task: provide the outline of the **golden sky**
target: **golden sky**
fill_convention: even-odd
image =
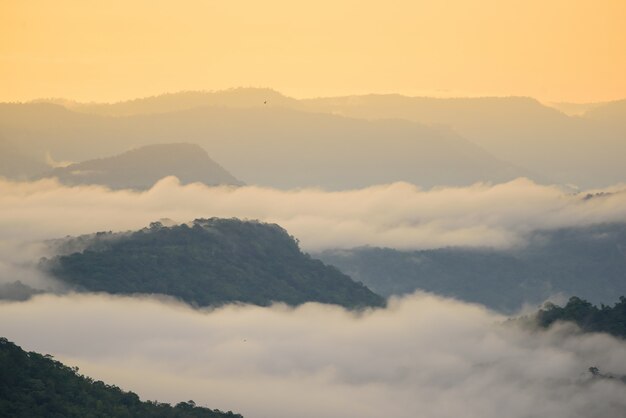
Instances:
[[[526,95],[549,101],[591,102],[626,98],[626,0],[488,0],[312,1],[276,0],[254,1],[220,0],[137,1],[129,0],[0,0],[0,101],[27,100],[40,97],[61,97],[85,101],[112,101],[182,90],[210,90],[241,86],[270,87],[296,97],[392,92],[413,95],[461,96],[470,95]]]

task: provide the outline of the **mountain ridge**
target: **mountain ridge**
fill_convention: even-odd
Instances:
[[[501,160],[450,130],[430,128],[415,122],[399,120],[384,120],[372,121],[270,106],[251,108],[201,107],[157,115],[138,115],[123,117],[107,117],[73,112],[58,106],[33,105],[36,111],[29,120],[26,105],[20,105],[15,108],[0,106],[0,130],[8,137],[19,137],[34,155],[43,156],[47,153],[59,160],[82,161],[122,152],[129,148],[158,143],[193,142],[211,151],[211,157],[236,173],[238,178],[248,184],[286,189],[302,187],[319,187],[331,190],[351,189],[400,181],[405,181],[425,187],[440,185],[469,185],[480,181],[503,182],[519,177],[534,177],[530,172]],[[13,117],[14,112],[22,113],[19,118]]]
[[[425,250],[403,251],[387,248],[365,247],[348,250],[327,250],[314,255],[327,263],[337,266],[341,271],[364,283],[376,292],[384,296],[410,294],[418,289],[474,303],[479,303],[501,312],[512,313],[528,304],[537,305],[552,297],[577,296],[589,299],[595,303],[606,303],[613,299],[615,292],[626,295],[626,223],[613,223],[588,226],[534,231],[528,235],[526,246],[504,250],[488,248],[475,248],[453,247]]]
[[[300,251],[297,241],[278,225],[234,219],[195,219],[190,225],[184,224],[167,227],[158,222],[136,232],[114,235],[103,233],[90,243],[80,242],[84,250],[41,261],[42,268],[60,280],[81,290],[119,294],[163,294],[176,297],[194,306],[218,306],[229,303],[246,303],[267,306],[277,301],[296,306],[308,302],[330,303],[350,308],[383,307],[386,301],[363,285],[354,281],[334,267],[328,266]]]
[[[153,186],[158,180],[171,175],[176,176],[182,184],[200,182],[210,186],[223,185],[240,186],[244,184],[210,158],[204,149],[196,144],[182,143],[175,144],[156,144],[139,147],[114,156],[85,161],[64,167],[57,167],[39,177],[54,177],[63,183],[68,185],[87,184],[98,184],[107,186],[113,189],[125,189],[146,190]]]

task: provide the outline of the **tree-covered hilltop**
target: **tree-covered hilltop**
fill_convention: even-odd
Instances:
[[[119,294],[164,294],[173,296],[197,306],[219,305],[230,302],[241,302],[265,306],[277,301],[295,305],[311,301],[341,305],[352,308],[384,306],[385,300],[360,283],[356,283],[348,276],[300,251],[297,241],[279,226],[252,221],[212,218],[195,220],[192,224],[166,227],[159,223],[133,233],[120,235],[119,239],[100,239],[83,251],[58,257],[43,264],[54,276],[81,289]]]
[[[616,304],[612,307],[604,305],[598,307],[583,299],[576,297],[570,298],[566,305],[562,307],[549,303],[544,306],[536,315],[536,322],[545,329],[557,321],[568,321],[576,323],[583,331],[590,332],[604,332],[622,338],[626,338],[626,297],[621,296]]]
[[[147,417],[170,418],[242,418],[242,415],[195,406],[194,401],[182,402],[173,407],[169,404],[152,401],[141,401],[134,392],[126,392],[115,386],[78,374],[78,369],[69,367],[55,360],[51,356],[25,351],[5,338],[0,338],[0,416],[18,418],[68,418],[72,417],[89,418],[109,417],[126,418]]]

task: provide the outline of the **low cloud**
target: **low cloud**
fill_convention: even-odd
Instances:
[[[435,248],[449,246],[478,246],[507,247],[523,243],[524,235],[532,230],[585,225],[603,222],[626,222],[626,185],[595,191],[596,197],[584,199],[584,194],[570,195],[555,187],[538,185],[525,179],[495,185],[479,184],[470,187],[423,190],[404,182],[349,191],[331,192],[315,189],[285,191],[258,187],[209,187],[199,184],[181,186],[175,178],[167,177],[145,192],[113,191],[97,186],[66,187],[51,179],[32,182],[15,182],[0,180],[0,240],[4,242],[30,241],[108,230],[118,231],[141,228],[160,218],[170,218],[180,222],[186,222],[198,217],[238,217],[278,223],[299,239],[304,250],[314,251],[329,248],[347,248],[366,245],[408,249]]]
[[[503,323],[503,317],[476,306],[419,293],[406,298],[392,300],[389,308],[355,314],[333,306],[309,304],[293,309],[280,305],[269,308],[250,306],[228,306],[214,310],[196,310],[168,300],[80,294],[62,296],[44,295],[22,303],[0,303],[0,333],[28,349],[51,354],[70,365],[78,365],[83,373],[136,392],[145,398],[171,402],[192,399],[203,405],[240,412],[249,418],[312,417],[478,417],[483,418],[548,416],[558,418],[621,416],[626,408],[626,386],[615,380],[591,379],[587,367],[596,366],[607,373],[626,374],[626,343],[605,335],[575,333],[571,327],[561,326],[547,332],[528,331]]]
[[[73,164],[75,163],[72,161],[56,161],[52,156],[50,152],[46,152],[45,159],[47,165],[52,168],[59,168],[66,167]]]
[[[525,179],[497,185],[481,184],[465,187],[424,190],[406,183],[396,183],[348,191],[332,192],[316,189],[306,189],[287,191],[258,187],[210,187],[200,184],[181,185],[175,177],[166,177],[145,193],[126,190],[114,191],[98,186],[65,186],[49,179],[32,182],[18,182],[0,179],[0,284],[19,280],[36,289],[60,289],[60,285],[37,270],[36,264],[40,257],[52,255],[49,248],[40,243],[44,240],[103,231],[123,231],[139,229],[158,219],[167,218],[183,223],[201,217],[230,217],[256,219],[281,225],[299,240],[304,251],[317,251],[330,248],[349,248],[368,245],[404,249],[417,249],[459,246],[504,248],[522,244],[527,233],[537,229],[577,226],[605,222],[626,222],[626,186],[589,191],[591,198],[585,198],[587,192],[576,195],[568,194],[556,187],[542,186]]]
[[[7,298],[11,298],[10,291],[7,295],[3,285],[14,283],[18,281],[27,286],[36,289],[47,291],[65,291],[67,286],[55,279],[49,276],[40,270],[37,265],[40,258],[45,255],[49,255],[49,248],[41,243],[33,242],[22,242],[15,240],[0,240],[0,299]]]

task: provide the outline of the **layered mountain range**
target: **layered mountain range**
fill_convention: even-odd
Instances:
[[[196,143],[244,183],[283,188],[315,186],[330,189],[346,189],[405,180],[424,187],[442,185],[466,185],[478,182],[501,182],[522,176],[538,182],[578,186],[584,188],[605,186],[624,180],[626,172],[621,160],[624,150],[624,109],[620,101],[592,107],[581,116],[569,116],[536,100],[524,97],[443,99],[386,95],[374,95],[296,100],[267,89],[234,89],[220,92],[186,92],[111,104],[84,104],[55,100],[31,103],[0,105],[0,143],[9,153],[3,153],[1,175],[16,178],[40,175],[47,155],[54,160],[79,162],[106,157],[146,145],[169,143]],[[33,162],[15,169],[10,153]]]

